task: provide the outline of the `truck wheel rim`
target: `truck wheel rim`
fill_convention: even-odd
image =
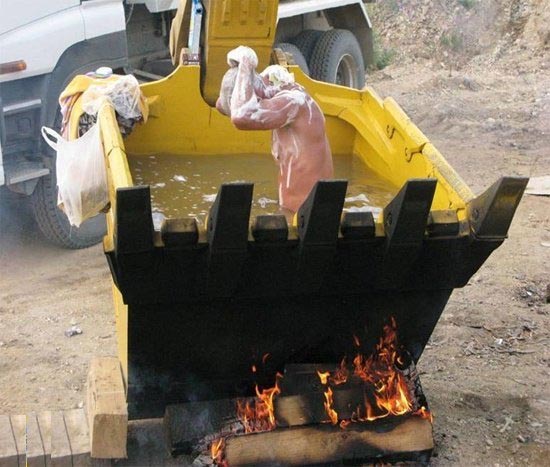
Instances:
[[[357,69],[356,63],[353,57],[348,54],[344,54],[340,59],[336,71],[335,84],[356,88],[356,67]]]

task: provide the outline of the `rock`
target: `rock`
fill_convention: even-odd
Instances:
[[[478,91],[480,88],[479,84],[473,79],[468,77],[464,77],[462,83],[465,88],[471,91]]]
[[[65,336],[68,337],[72,337],[75,335],[83,334],[82,333],[83,331],[78,327],[74,325],[73,325],[65,331]]]

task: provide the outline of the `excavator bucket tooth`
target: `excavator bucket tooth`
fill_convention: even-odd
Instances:
[[[394,287],[398,284],[406,285],[406,281],[422,247],[428,220],[428,216],[435,192],[437,180],[433,179],[413,179],[408,181],[393,200],[384,208],[384,223],[386,234],[386,252],[382,272],[378,278],[379,286],[384,288],[389,286]]]
[[[242,267],[246,258],[250,215],[253,191],[253,183],[233,183],[231,184],[222,184],[215,201],[210,211],[207,227],[209,249],[207,285],[209,292],[217,296],[229,296],[237,286],[240,280]]]
[[[154,229],[153,225],[149,186],[138,186],[127,188],[119,188],[116,193],[116,206],[117,212],[115,228],[115,249],[118,254],[137,253],[149,251],[153,250],[153,235]]]
[[[472,231],[477,238],[505,238],[517,207],[520,201],[529,179],[524,177],[502,177],[484,192],[468,204],[468,211],[471,222],[471,227]]]
[[[344,180],[318,181],[297,213],[298,227],[298,234],[300,239],[298,267],[296,276],[295,289],[298,293],[310,293],[319,289],[335,254],[342,211],[348,182]]]

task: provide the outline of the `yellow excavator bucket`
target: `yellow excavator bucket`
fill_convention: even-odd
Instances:
[[[112,107],[103,107],[99,115],[108,176],[110,204],[104,248],[113,277],[119,354],[127,385],[131,418],[162,416],[166,404],[194,400],[229,398],[253,394],[256,377],[250,372],[251,356],[269,354],[268,369],[273,375],[289,363],[338,362],[350,349],[350,335],[374,347],[389,319],[395,319],[400,341],[413,360],[417,362],[454,288],[463,286],[504,239],[527,180],[505,176],[477,198],[392,98],[381,100],[371,87],[360,91],[311,80],[295,66],[287,67],[324,112],[337,178],[318,182],[293,220],[278,212],[269,195],[276,185],[276,168],[270,156],[271,134],[266,131],[240,131],[213,107],[226,66],[226,51],[243,44],[256,49],[262,66],[268,64],[278,3],[274,1],[223,0],[206,2],[202,63],[178,67],[168,78],[141,86],[150,109],[148,122],[135,128],[129,138],[122,139]]]

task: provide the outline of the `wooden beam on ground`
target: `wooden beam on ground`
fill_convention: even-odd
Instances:
[[[52,413],[51,428],[51,445],[52,449],[51,454],[52,467],[73,467],[71,447],[64,420],[63,412],[57,411]]]
[[[431,421],[414,416],[397,419],[366,423],[353,423],[345,429],[330,425],[284,428],[277,429],[273,431],[226,438],[225,459],[230,467],[256,467],[277,465],[284,466],[302,466],[324,464],[333,465],[342,461],[365,461],[374,460],[387,462],[408,461],[427,462],[434,447]]]
[[[84,409],[74,409],[70,410],[64,411],[64,420],[70,444],[73,465],[88,465],[85,463],[90,461],[90,441],[87,418]]]
[[[8,415],[0,415],[0,467],[7,467],[18,466],[18,454],[17,447],[10,418]]]
[[[51,412],[49,411],[38,413],[37,418],[39,425],[41,435],[44,448],[46,467],[51,467]]]
[[[26,464],[26,415],[11,415],[10,419],[15,441],[17,449],[18,457],[18,467],[24,467]]]
[[[51,466],[51,412],[45,412],[38,414],[32,413],[26,416],[26,463],[27,467],[47,467]]]
[[[127,454],[127,439],[128,417],[126,398],[120,364],[117,357],[98,357],[91,361],[87,384],[87,411],[89,426],[91,453],[91,457],[104,459],[125,458]]]

